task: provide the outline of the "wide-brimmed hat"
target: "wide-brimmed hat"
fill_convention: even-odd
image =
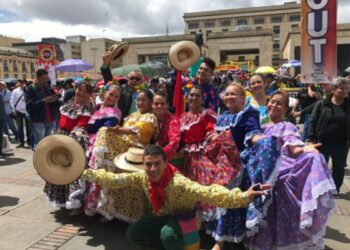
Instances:
[[[114,163],[119,169],[130,172],[134,172],[143,171],[144,169],[143,161],[144,149],[135,147],[130,147],[126,153],[123,153],[115,157],[114,162]]]
[[[110,59],[110,60],[108,63],[109,66],[113,68],[114,67],[118,64],[118,60],[124,56],[127,52],[129,48],[129,44],[127,42],[123,42],[119,44],[115,44],[111,46],[110,50],[112,53]]]
[[[190,41],[181,41],[171,46],[169,53],[169,59],[173,67],[178,70],[183,70],[187,69],[192,65],[199,59],[200,55],[200,51],[197,45],[194,43]]]
[[[70,136],[56,134],[58,135],[51,135],[44,138],[36,147],[33,158],[33,163],[36,170],[41,177],[47,182],[58,185],[65,185],[73,182],[81,175],[86,165],[86,157],[83,149],[79,143]]]

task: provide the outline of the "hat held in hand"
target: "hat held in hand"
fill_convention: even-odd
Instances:
[[[115,44],[111,46],[110,50],[112,53],[110,59],[108,63],[109,67],[114,68],[118,63],[119,59],[120,59],[124,56],[125,56],[129,48],[129,44],[127,42],[123,42],[119,44]]]
[[[170,62],[175,69],[180,70],[185,70],[187,69],[197,61],[200,57],[200,51],[197,45],[194,43],[190,41],[181,41],[171,46],[169,53],[169,58]]]
[[[73,182],[79,178],[83,171],[86,165],[86,160],[85,153],[81,145],[70,136],[57,134],[45,137],[36,147],[33,158],[33,163],[34,167],[40,176],[47,182],[58,185],[65,185]]]

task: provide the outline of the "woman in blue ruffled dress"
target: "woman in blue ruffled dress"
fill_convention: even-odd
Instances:
[[[272,193],[263,200],[257,200],[249,206],[247,215],[246,230],[247,237],[246,245],[251,249],[323,249],[323,239],[329,214],[334,208],[334,203],[332,192],[335,188],[330,172],[323,156],[315,148],[318,144],[306,145],[301,141],[299,132],[294,124],[283,121],[288,107],[288,95],[284,92],[278,91],[272,95],[267,106],[271,122],[262,127],[263,134],[266,138],[258,142],[248,150],[249,157],[246,164],[250,179],[254,183],[273,183]],[[269,153],[261,154],[261,143],[272,142],[277,148],[280,155],[275,164],[260,165],[262,159],[266,163],[270,158]]]
[[[256,143],[259,139],[262,139],[261,130],[259,120],[259,112],[249,105],[244,108],[245,98],[245,90],[240,84],[232,83],[226,87],[224,98],[224,102],[228,110],[218,116],[215,128],[219,134],[226,133],[230,133],[233,140],[241,153],[245,150],[247,146],[251,146]],[[223,212],[223,208],[217,208],[216,214],[217,220],[205,222],[206,232],[214,237],[217,242],[213,248],[214,249],[222,249],[223,241],[240,242],[242,241],[245,235],[245,225],[247,209],[243,208],[239,209],[228,209]],[[226,187],[231,188],[239,186],[243,190],[247,189],[250,185],[249,178],[246,171],[241,171],[240,175],[235,177]],[[217,140],[214,136],[212,140]]]

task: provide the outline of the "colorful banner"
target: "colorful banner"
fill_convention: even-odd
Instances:
[[[337,0],[301,0],[301,66],[301,83],[330,83],[337,75],[337,44],[336,40],[337,36]]]
[[[52,86],[56,84],[56,80],[55,65],[56,64],[55,59],[55,46],[53,45],[38,45],[38,68],[40,69],[44,69],[48,71]]]
[[[240,67],[237,65],[220,65],[216,66],[215,70],[222,71],[236,71],[240,70]]]

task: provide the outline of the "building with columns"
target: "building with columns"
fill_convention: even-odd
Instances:
[[[183,17],[185,24],[184,35],[177,35],[131,38],[122,39],[130,44],[130,48],[127,54],[123,59],[123,64],[136,64],[156,60],[169,63],[167,56],[169,50],[172,44],[182,40],[190,40],[194,41],[194,34],[200,30],[203,34],[204,46],[206,55],[212,58],[218,63],[227,61],[248,62],[252,62],[256,67],[267,65],[277,68],[285,62],[294,59],[300,59],[300,15],[300,5],[296,2],[288,2],[278,5],[231,9],[212,11],[185,13]],[[338,64],[339,71],[343,70],[344,65],[350,65],[350,60],[345,54],[350,55],[350,24],[340,24],[338,27]],[[299,53],[293,51],[299,51]]]
[[[0,78],[5,78],[28,79],[35,79],[35,73],[37,69],[37,56],[35,56],[31,53],[25,50],[16,48],[0,46]]]

